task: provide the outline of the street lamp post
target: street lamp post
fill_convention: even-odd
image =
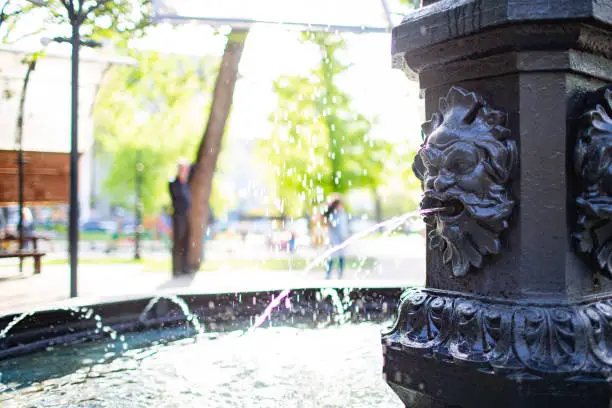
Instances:
[[[71,68],[71,138],[70,161],[69,226],[70,279],[70,297],[76,297],[78,293],[77,283],[78,247],[78,226],[79,214],[78,191],[78,95],[79,86],[78,82],[79,76],[80,24],[80,15],[75,18],[71,18],[72,22],[72,45]]]
[[[78,130],[79,82],[79,53],[81,45],[92,47],[98,47],[102,45],[97,42],[88,40],[82,41],[80,37],[80,27],[84,17],[81,13],[71,14],[72,37],[70,39],[59,37],[52,38],[52,41],[59,42],[67,42],[72,44],[71,67],[71,136],[70,159],[69,224],[69,247],[70,269],[70,297],[76,297],[78,293],[77,283],[78,249],[78,237],[79,233],[78,229],[79,215],[78,188]]]

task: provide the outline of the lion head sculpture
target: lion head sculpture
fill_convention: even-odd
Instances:
[[[515,143],[509,140],[510,132],[505,126],[507,116],[499,111],[490,109],[479,95],[453,86],[445,97],[440,99],[438,113],[434,114],[431,120],[423,124],[424,141],[414,161],[413,170],[422,183],[424,195],[420,205],[421,209],[446,208],[443,212],[433,213],[425,216],[425,222],[431,227],[429,235],[431,249],[441,249],[444,262],[452,264],[452,271],[455,276],[464,276],[472,266],[481,268],[484,255],[499,253],[501,247],[499,235],[508,225],[507,221],[515,204],[509,197],[507,185],[517,159]]]
[[[578,242],[578,248],[580,252],[591,254],[600,270],[612,276],[612,118],[612,87],[603,91],[604,103],[596,105],[595,109],[587,112],[582,118],[584,124],[579,131],[577,144],[575,152],[575,170],[581,182],[582,192],[576,200],[578,211],[578,231],[575,235]]]

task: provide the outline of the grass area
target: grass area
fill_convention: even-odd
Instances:
[[[79,240],[84,241],[111,241],[113,237],[112,233],[97,231],[87,231],[79,230]],[[55,237],[62,239],[67,239],[68,235],[67,231],[52,231],[55,233]],[[123,240],[134,238],[134,234],[130,234],[122,233],[119,238]],[[151,234],[145,231],[141,235],[141,239],[146,240],[152,239]],[[40,232],[49,232],[44,230],[43,230],[42,230],[36,232]]]
[[[302,258],[295,258],[291,259],[269,259],[265,260],[243,259],[211,260],[205,261],[199,271],[234,270],[247,270],[251,269],[270,270],[272,271],[277,270],[281,271],[286,270],[303,270],[313,260]],[[133,260],[122,258],[107,257],[98,259],[79,259],[79,265],[142,265],[145,272],[169,272],[171,269],[171,260],[165,260],[148,259],[142,260]],[[373,258],[367,258],[363,259],[352,257],[345,259],[345,268],[350,269],[369,269],[376,266],[377,260]],[[49,265],[68,265],[68,261],[63,259],[43,260],[42,268]],[[13,267],[16,265],[5,264],[0,267]],[[315,269],[323,269],[324,263]]]

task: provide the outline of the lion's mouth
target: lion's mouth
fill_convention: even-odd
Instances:
[[[426,192],[421,204],[421,210],[425,217],[425,221],[437,214],[439,218],[445,221],[453,221],[459,218],[465,212],[465,205],[458,197],[443,195],[432,192]]]

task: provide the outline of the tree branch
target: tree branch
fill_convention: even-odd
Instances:
[[[87,8],[86,12],[82,15],[86,16],[88,15],[95,10],[109,2],[111,0],[99,0],[93,5]],[[81,1],[83,0],[79,0]]]
[[[74,9],[72,0],[68,3],[66,0],[60,0],[60,1],[66,10],[71,21],[73,20],[74,16]]]
[[[34,31],[22,35],[18,38],[9,42],[7,39],[9,33],[5,33],[4,37],[2,39],[3,42],[10,44],[12,44],[18,41],[38,35],[45,30],[41,27]]]
[[[5,16],[5,11],[10,2],[10,0],[7,0],[4,4],[1,10],[0,11],[0,21],[3,21],[3,17]]]
[[[10,0],[7,0],[0,11],[0,27],[4,21],[8,18],[8,15],[5,13],[6,9],[10,2]],[[14,13],[11,15],[16,15],[20,13],[22,11],[18,11]]]
[[[23,139],[23,127],[25,106],[26,94],[30,78],[31,73],[35,69],[37,60],[37,56],[32,56],[32,59],[28,63],[26,74],[24,78],[20,99],[18,111],[17,126],[16,140],[16,144],[21,150]]]

